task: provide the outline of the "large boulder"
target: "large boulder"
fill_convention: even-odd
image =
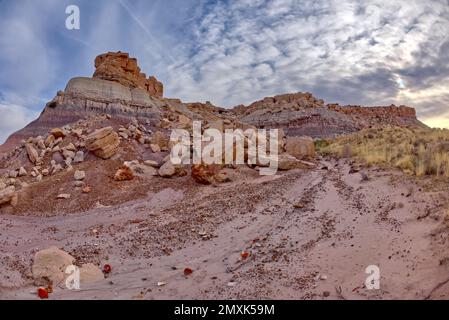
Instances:
[[[32,268],[32,272],[34,280],[37,285],[45,285],[49,283],[56,285],[60,284],[64,280],[66,276],[65,272],[67,267],[73,264],[75,260],[72,256],[56,247],[51,247],[44,250],[39,251],[35,254],[34,261]]]
[[[39,160],[39,156],[38,152],[34,147],[32,144],[28,143],[25,146],[26,151],[29,159],[33,164],[36,164]]]
[[[287,153],[291,155],[300,160],[305,159],[313,159],[316,155],[314,142],[312,138],[303,136],[305,137],[288,137],[285,145],[285,149]]]
[[[92,152],[97,156],[103,159],[108,159],[117,153],[120,142],[118,134],[114,131],[112,127],[106,127],[95,131],[89,135],[86,139],[85,143],[88,150]]]

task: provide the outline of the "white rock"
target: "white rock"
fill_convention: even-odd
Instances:
[[[23,167],[22,166],[19,170],[18,176],[19,175],[21,177],[26,176],[28,174],[25,168]]]
[[[33,279],[34,278],[38,285],[44,285],[51,281],[55,287],[60,284],[64,280],[66,276],[65,272],[67,267],[73,264],[75,260],[72,256],[56,247],[49,247],[51,248],[39,251],[35,254],[34,261],[32,268]]]
[[[80,151],[76,152],[73,162],[73,163],[77,164],[75,163],[80,163],[84,161],[84,153],[83,151]]]
[[[176,174],[176,170],[175,166],[170,162],[172,161],[167,161],[164,165],[163,164],[159,170],[159,175],[162,177],[171,177]]]
[[[84,180],[86,176],[85,171],[76,170],[74,174],[74,179],[77,180]]]

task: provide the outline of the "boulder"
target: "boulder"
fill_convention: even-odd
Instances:
[[[28,143],[25,146],[28,157],[30,161],[34,164],[36,164],[39,160],[39,156],[37,151],[32,144]]]
[[[16,193],[15,191],[15,187],[13,186],[9,186],[2,189],[0,187],[0,205],[9,204],[10,204]]]
[[[20,177],[26,176],[28,174],[25,168],[24,167],[20,167],[18,174]]]
[[[84,180],[86,176],[85,171],[76,170],[74,174],[74,179],[80,181],[80,180]]]
[[[67,267],[73,264],[75,260],[72,256],[56,247],[51,247],[44,250],[38,251],[35,255],[32,270],[33,277],[37,285],[46,285],[50,283],[54,285],[58,285],[64,280],[66,276],[65,272]]]
[[[78,153],[77,151],[73,160],[73,162],[74,164],[83,162],[84,160],[84,152],[82,151],[78,151]]]
[[[161,152],[161,147],[160,149],[159,145],[155,144],[150,144],[150,148],[153,153],[157,153]]]
[[[62,156],[60,152],[54,152],[52,155],[52,160],[56,162],[54,163],[62,163],[64,162],[64,158]]]
[[[134,174],[130,167],[123,165],[117,170],[114,176],[114,180],[117,181],[126,181],[133,180],[134,178]]]
[[[160,167],[157,161],[151,160],[145,160],[144,163],[146,165],[154,168],[158,168]]]
[[[44,141],[46,147],[52,147],[54,143],[55,139],[55,136],[51,134],[52,135],[50,135],[46,138],[45,143]]]
[[[165,150],[168,149],[169,139],[165,134],[160,131],[156,131],[158,132],[155,132],[151,138],[151,139],[150,143],[154,145],[158,145],[161,150]]]
[[[167,161],[161,166],[158,172],[161,177],[165,177],[168,178],[174,176],[176,173],[176,167],[170,162],[172,161]]]
[[[134,162],[125,162],[124,165],[128,167],[132,170],[134,175],[137,176],[145,178],[149,178],[153,176],[157,176],[158,174],[158,170],[150,166],[145,165],[143,164],[139,164],[138,162],[132,161]]]
[[[118,134],[114,131],[112,127],[106,127],[101,129],[97,130],[89,135],[86,139],[86,148],[97,156],[103,159],[108,159],[117,153],[120,142]]]
[[[83,284],[87,284],[94,283],[99,281],[104,280],[104,275],[103,273],[98,267],[91,263],[87,264],[83,264],[80,268],[80,283]]]
[[[67,150],[71,151],[76,152],[76,148],[74,144],[73,143],[69,143],[65,148]]]
[[[66,160],[68,159],[73,160],[73,159],[75,156],[75,152],[65,149],[63,151],[63,156]]]
[[[210,184],[223,181],[223,177],[219,175],[222,168],[220,165],[214,164],[209,165],[205,164],[201,164],[199,165],[193,165],[191,169],[191,174],[193,179],[197,182],[203,184]]]
[[[305,159],[313,159],[316,155],[314,142],[312,138],[303,136],[305,137],[288,137],[285,145],[285,149],[287,153],[291,155],[300,160]]]
[[[53,135],[56,139],[60,138],[64,138],[65,137],[65,133],[62,129],[58,128],[53,128],[51,131],[51,135]]]

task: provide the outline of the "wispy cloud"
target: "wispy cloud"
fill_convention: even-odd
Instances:
[[[415,106],[422,118],[449,126],[448,118],[444,116],[449,100],[449,4],[447,0],[399,0],[395,1],[375,0],[264,0],[204,1],[182,0],[160,1],[99,0],[95,2],[84,0],[0,1],[0,61],[0,102],[4,111],[20,106],[20,114],[36,115],[48,100],[74,76],[90,76],[93,71],[93,59],[97,54],[107,51],[127,51],[138,58],[143,71],[155,75],[164,83],[167,96],[178,97],[187,101],[211,101],[219,105],[228,106],[250,102],[268,95],[299,91],[310,91],[329,102],[370,105],[397,103]],[[81,30],[71,31],[65,29],[65,5],[76,4],[81,8]]]

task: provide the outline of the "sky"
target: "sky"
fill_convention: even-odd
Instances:
[[[223,107],[247,104],[264,97],[285,93],[308,91],[330,103],[365,105],[408,105],[416,108],[420,119],[430,126],[449,128],[449,0],[236,0],[232,1],[170,0],[0,0],[0,126],[0,144],[12,133],[36,118],[58,90],[63,90],[69,79],[78,76],[91,76],[94,70],[93,61],[98,54],[110,51],[123,51],[138,59],[142,72],[155,76],[164,83],[165,96],[190,101],[209,101]],[[71,4],[80,8],[80,30],[66,29],[66,8]]]

